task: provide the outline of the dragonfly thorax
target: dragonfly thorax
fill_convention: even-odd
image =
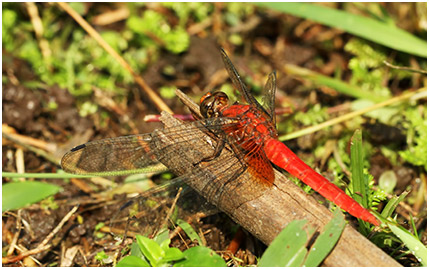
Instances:
[[[257,109],[251,106],[247,105],[242,105],[236,104],[231,106],[230,106],[222,111],[222,116],[229,118],[234,118],[235,124],[225,127],[224,130],[227,135],[232,136],[238,142],[248,140],[253,142],[251,143],[263,144],[266,139],[277,138],[277,132],[272,122],[262,113]]]

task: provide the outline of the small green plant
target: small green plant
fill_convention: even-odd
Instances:
[[[169,247],[170,241],[168,237],[159,243],[157,241],[137,234],[136,238],[137,244],[131,247],[131,255],[123,258],[116,266],[119,267],[152,266],[154,267],[163,266],[187,267],[202,266],[226,266],[226,264],[222,258],[213,251],[205,247],[201,246],[193,247],[183,252],[182,252],[177,248],[173,248]]]
[[[344,48],[347,51],[355,55],[356,56],[349,61],[349,67],[352,72],[352,76],[350,82],[353,85],[359,86],[363,90],[382,96],[389,97],[390,93],[389,89],[385,86],[382,85],[386,75],[390,75],[390,70],[384,68],[383,60],[387,60],[387,56],[379,49],[373,47],[365,41],[357,38],[353,38],[348,42]]]
[[[108,255],[106,254],[104,250],[99,252],[95,255],[95,260],[99,261],[102,265],[108,264],[112,263],[112,258]]]
[[[298,129],[297,126],[309,126],[318,124],[323,122],[329,119],[329,115],[328,115],[326,107],[323,107],[319,104],[315,104],[314,106],[310,107],[307,111],[303,112],[304,111],[299,111],[291,116],[289,120],[286,120],[278,123],[278,129],[281,130],[281,133],[289,133]]]
[[[151,10],[146,10],[141,17],[139,16],[131,16],[127,21],[127,25],[130,30],[138,34],[142,47],[155,46],[157,42],[149,36],[153,35],[162,42],[162,45],[168,50],[177,54],[185,51],[189,46],[190,40],[189,36],[184,28],[180,26],[173,28],[169,25],[163,16],[155,11]]]

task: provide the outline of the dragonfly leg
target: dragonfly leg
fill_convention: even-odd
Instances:
[[[213,154],[210,156],[205,157],[192,165],[196,166],[203,162],[209,162],[220,156],[220,155],[222,151],[225,146],[225,141],[224,137],[221,137],[218,141],[214,150]]]
[[[235,171],[234,172],[231,176],[227,176],[227,177],[224,176],[220,177],[227,180],[225,181],[221,179],[222,183],[221,184],[217,184],[215,185],[219,188],[213,188],[213,186],[211,185],[204,188],[206,192],[207,192],[209,197],[213,197],[214,193],[218,193],[217,196],[220,200],[225,190],[228,190],[230,184],[233,182],[243,174],[247,169],[247,165],[245,161],[241,158],[235,157],[235,161],[233,161],[231,165],[227,167],[224,167],[224,173],[226,174],[231,171]],[[237,148],[233,145],[231,145],[232,151],[239,155],[235,155],[240,157],[240,153]],[[242,183],[238,182],[234,188],[234,189],[239,188]],[[233,167],[237,165],[240,167],[238,169],[234,169],[235,168]],[[208,191],[207,188],[211,188],[211,191]],[[230,189],[229,193],[233,193],[232,189],[231,191]]]
[[[219,175],[213,178],[211,182],[207,184],[203,187],[202,192],[213,202],[218,205],[225,190],[232,189],[228,186],[233,182],[248,168],[239,162],[236,158],[232,158],[230,162],[226,163],[221,167],[222,171],[219,171]],[[241,184],[237,184],[234,189],[240,185]],[[230,172],[233,171],[232,175],[229,175]],[[239,166],[239,168],[236,167]]]

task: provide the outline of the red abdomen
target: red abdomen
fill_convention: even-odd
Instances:
[[[275,139],[267,139],[265,142],[264,149],[265,153],[271,162],[284,169],[312,188],[324,197],[352,215],[363,220],[371,223],[377,226],[381,223],[368,211],[342,190],[307,165],[292,152],[289,148],[279,141]]]

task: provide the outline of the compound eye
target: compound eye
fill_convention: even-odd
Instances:
[[[200,103],[200,111],[204,118],[206,118],[217,117],[221,115],[222,110],[228,106],[228,97],[225,93],[221,92],[215,92],[213,93],[209,92],[201,98]]]

